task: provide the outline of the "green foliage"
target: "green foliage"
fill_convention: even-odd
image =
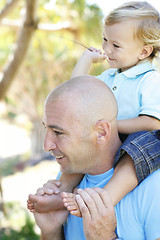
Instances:
[[[7,215],[2,221],[2,224],[0,230],[0,239],[3,240],[39,240],[39,236],[35,233],[35,223],[26,210],[22,208],[19,202],[10,202],[6,204],[5,203],[5,208]],[[1,222],[1,218],[0,220]]]
[[[20,231],[10,228],[4,228],[2,231],[0,228],[0,239],[3,240],[18,240],[16,239],[21,240],[39,240],[39,236],[35,233],[34,228],[34,224],[28,216],[26,216],[25,223],[23,227],[22,227]]]
[[[23,166],[25,166],[25,162],[29,157],[29,153],[25,153],[27,154],[15,156],[6,158],[5,160],[0,163],[0,174],[1,176],[5,176],[13,174],[17,171],[19,170],[23,170]]]

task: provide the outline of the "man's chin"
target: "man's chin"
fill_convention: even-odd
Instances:
[[[79,173],[75,171],[70,169],[66,169],[65,167],[60,166],[60,170],[62,173],[69,174],[77,174]]]
[[[60,171],[63,173],[70,174],[71,172],[63,166],[61,164],[60,167]]]

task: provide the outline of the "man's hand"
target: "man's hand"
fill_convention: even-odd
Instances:
[[[34,216],[36,223],[39,227],[41,229],[42,237],[41,239],[48,240],[63,240],[63,232],[62,225],[66,220],[68,215],[68,211],[66,210],[55,210],[57,211],[52,211],[45,213],[34,213]]]
[[[45,185],[44,183],[43,187],[38,189],[35,195],[29,195],[28,204],[28,209],[32,212],[34,213],[34,217],[37,225],[38,225],[41,230],[42,235],[41,238],[43,240],[62,240],[64,239],[62,226],[66,220],[68,215],[68,212],[64,207],[62,200],[60,196],[59,185],[60,187],[60,182],[56,180],[49,180]]]
[[[107,191],[99,188],[96,188],[92,189],[88,188],[84,190],[79,189],[78,191],[78,195],[76,195],[76,200],[78,204],[82,214],[84,230],[85,236],[86,236],[86,240],[111,240],[116,239],[115,229],[116,227],[116,218],[115,214],[114,207],[111,200],[109,195],[108,195]]]

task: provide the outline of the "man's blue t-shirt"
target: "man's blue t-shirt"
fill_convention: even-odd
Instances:
[[[117,220],[117,234],[119,238],[126,240],[155,240],[160,238],[160,170],[157,170],[146,178],[145,180],[130,193],[123,198],[116,206],[115,209]],[[83,222],[82,218],[77,217],[69,215],[67,220],[64,225],[65,237],[66,240],[85,240],[85,236],[83,230]],[[108,172],[98,175],[92,175],[86,174],[81,182],[78,187],[83,189],[89,187],[99,187],[103,188],[111,178],[114,170],[110,169]]]

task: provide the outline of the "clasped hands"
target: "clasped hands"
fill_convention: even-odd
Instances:
[[[106,190],[99,188],[94,188],[78,189],[77,194],[67,193],[60,193],[59,187],[61,183],[56,180],[49,180],[42,188],[38,189],[35,195],[29,195],[28,204],[27,206],[30,211],[34,213],[35,220],[37,224],[40,228],[43,235],[49,234],[49,237],[45,239],[55,239],[55,234],[56,232],[61,236],[59,233],[63,224],[67,220],[68,212],[64,206],[65,205],[69,211],[73,214],[79,212],[83,219],[83,227],[86,240],[104,240],[116,239],[115,229],[116,227],[116,218],[113,204],[109,195]],[[57,239],[64,239],[62,238],[57,236]]]

